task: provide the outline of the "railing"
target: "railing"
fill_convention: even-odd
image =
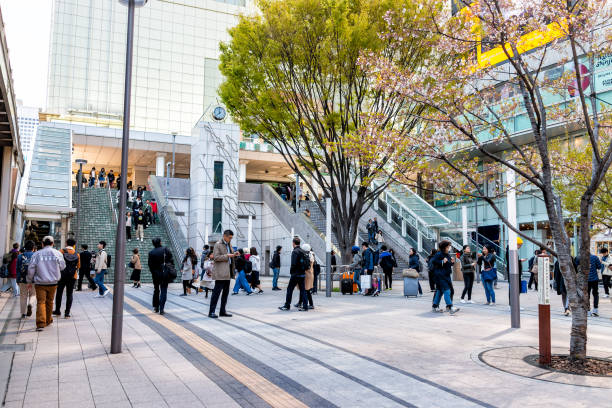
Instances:
[[[166,198],[160,186],[156,177],[149,177],[149,184],[151,188],[151,193],[157,202],[158,204],[158,212],[160,220],[168,235],[170,241],[170,245],[176,261],[179,262],[182,258],[185,251],[188,247],[188,243],[182,232],[179,224],[178,217]]]

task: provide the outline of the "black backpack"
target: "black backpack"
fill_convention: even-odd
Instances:
[[[245,263],[245,271],[244,271],[247,275],[251,273],[252,271],[252,262],[250,260],[246,260]]]
[[[386,269],[390,269],[395,266],[392,258],[389,254],[389,256],[382,257],[380,264],[381,267]]]
[[[61,272],[62,278],[74,278],[76,272],[78,268],[79,257],[77,253],[72,254],[68,253],[65,249],[63,255],[66,265],[66,266]]]
[[[303,251],[305,250],[300,250],[301,254],[300,255],[300,262],[301,272],[305,272],[310,269],[311,265],[309,252]]]

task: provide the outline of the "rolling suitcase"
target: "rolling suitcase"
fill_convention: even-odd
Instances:
[[[353,294],[353,275],[352,273],[344,272],[342,276],[341,283],[341,292],[343,295],[348,294]]]
[[[418,296],[418,279],[416,278],[404,277],[404,296],[407,297],[413,296],[416,297]]]

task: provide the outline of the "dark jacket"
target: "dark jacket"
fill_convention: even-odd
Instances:
[[[241,271],[245,271],[246,261],[244,255],[242,255],[235,258],[235,270],[237,274]]]
[[[295,247],[292,252],[291,257],[290,275],[295,276],[304,276],[305,272],[302,267],[301,262],[301,258],[304,254],[304,251],[299,247]]]
[[[414,269],[418,272],[422,271],[421,270],[420,259],[418,254],[414,254],[409,257],[409,268]]]
[[[380,254],[379,259],[379,265],[385,270],[389,270],[397,266],[397,265],[393,256],[389,251],[384,251]]]
[[[496,278],[495,261],[495,256],[493,253],[489,253],[485,256],[478,257],[478,264],[481,268],[480,272],[483,280],[493,280]]]
[[[26,266],[25,271],[22,270],[25,269],[21,266],[24,264],[24,260],[27,260],[28,264],[31,259],[34,253],[35,252],[29,251],[27,251],[22,254],[19,255],[17,261],[17,283],[27,283],[27,273],[28,271]]]
[[[588,280],[589,282],[598,281],[599,279],[599,275],[597,271],[601,269],[603,265],[600,260],[596,255],[590,255],[590,268],[588,276]],[[575,261],[576,265],[580,266],[580,261],[579,257],[576,257]]]
[[[434,274],[436,281],[438,285],[438,289],[443,292],[452,288],[452,282],[451,278],[452,274],[452,265],[451,261],[452,257],[451,254],[445,254],[439,251],[435,254],[431,260],[431,264],[434,269]],[[444,258],[448,260],[444,263]]]
[[[270,265],[271,268],[280,268],[281,266],[281,259],[280,254],[278,251],[274,251]]]
[[[563,276],[560,270],[560,268],[559,261],[556,261],[554,265],[554,274],[553,278],[556,284],[556,289],[557,295],[560,295],[568,293],[567,292]]]
[[[462,272],[465,273],[474,273],[475,271],[475,266],[473,265],[474,261],[474,257],[472,253],[463,253],[460,258],[461,262]]]
[[[520,257],[517,249],[517,259],[518,271],[519,277],[521,276],[523,272],[523,268],[522,263],[520,260]],[[509,272],[510,267],[509,258],[509,246],[506,246],[506,250],[505,257],[506,265]]]
[[[150,251],[148,257],[148,266],[150,271],[153,276],[159,279],[162,275],[162,270],[164,263],[164,256],[165,258],[165,262],[174,264],[172,253],[165,247],[161,246]]]
[[[374,268],[374,254],[371,248],[368,247],[367,249],[363,251],[363,256],[362,254],[363,260],[363,268],[366,270],[373,270]]]
[[[79,254],[81,262],[80,265],[80,270],[86,271],[87,272],[91,270],[91,265],[92,253],[88,251],[83,251]]]

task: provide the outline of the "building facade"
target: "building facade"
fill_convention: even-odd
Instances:
[[[25,161],[27,162],[31,157],[34,146],[37,130],[39,123],[39,108],[23,106],[22,102],[18,99],[17,112],[17,117],[20,135],[21,146]]]

